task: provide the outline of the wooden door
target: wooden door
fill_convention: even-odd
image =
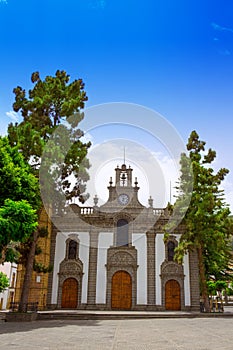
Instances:
[[[130,309],[132,305],[132,280],[130,274],[124,271],[119,271],[114,274],[112,278],[111,301],[112,308],[117,309]]]
[[[181,308],[180,286],[176,280],[168,280],[165,286],[165,306],[166,310],[174,310],[172,311],[180,310]]]
[[[69,278],[64,281],[62,289],[62,299],[61,306],[62,308],[71,309],[77,308],[78,294],[78,282],[73,278]]]

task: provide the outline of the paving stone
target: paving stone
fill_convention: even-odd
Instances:
[[[38,350],[90,350],[179,350],[232,350],[233,345],[232,319],[220,318],[211,318],[179,319],[174,319],[112,320],[102,320],[98,321],[90,320],[83,321],[75,320],[42,321],[1,323],[0,327],[0,350]]]

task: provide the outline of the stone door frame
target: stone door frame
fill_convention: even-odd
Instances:
[[[137,260],[137,250],[133,247],[112,247],[108,249],[107,256],[107,262],[106,266],[107,272],[107,280],[106,301],[106,305],[109,310],[111,310],[111,302],[112,298],[111,294],[112,288],[112,278],[115,273],[119,271],[124,271],[128,273],[131,277],[132,283],[132,310],[136,306],[137,294],[137,267],[138,269]]]

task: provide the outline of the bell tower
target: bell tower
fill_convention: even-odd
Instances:
[[[129,165],[128,169],[124,163],[121,167],[120,169],[118,165],[116,169],[115,170],[115,183],[117,187],[132,187],[132,171],[133,171],[131,167]]]
[[[133,169],[129,166],[128,167],[123,163],[120,168],[118,165],[115,169],[115,183],[111,176],[110,179],[108,188],[109,192],[109,197],[107,202],[104,206],[108,205],[115,206],[121,206],[126,207],[133,205],[133,206],[137,205],[142,206],[138,199],[138,192],[139,188],[138,185],[137,178],[135,178],[134,184],[132,178]]]

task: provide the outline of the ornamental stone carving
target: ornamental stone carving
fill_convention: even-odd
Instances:
[[[173,261],[166,261],[162,263],[161,268],[161,275],[165,276],[166,275],[172,276],[175,275],[183,276],[184,272],[183,271],[183,266]]]
[[[113,247],[108,249],[107,266],[107,270],[109,270],[113,267],[117,267],[120,269],[124,267],[130,267],[136,270],[137,268],[137,252],[135,248],[136,247]]]
[[[68,277],[71,277],[78,274],[82,274],[83,272],[83,264],[80,259],[76,260],[63,260],[60,265],[60,270],[59,275],[64,275]]]

